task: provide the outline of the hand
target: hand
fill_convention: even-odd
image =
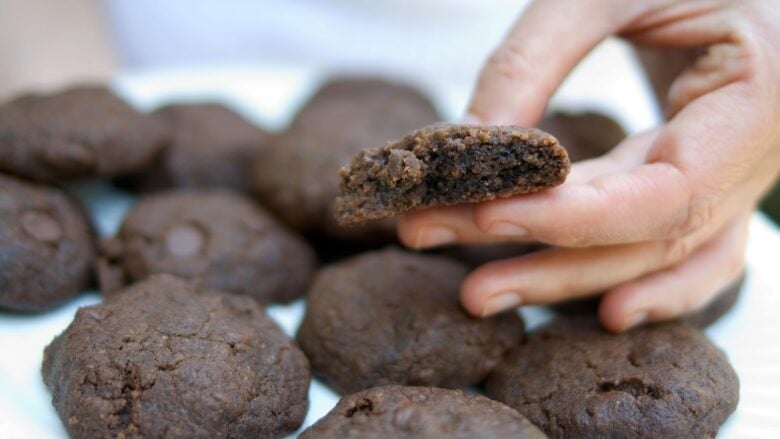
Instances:
[[[470,114],[481,123],[533,126],[541,119],[546,103],[570,70],[605,37],[615,34],[637,44],[669,48],[702,48],[702,55],[674,81],[668,96],[671,119],[658,129],[628,138],[606,156],[574,164],[568,182],[551,190],[483,203],[433,209],[409,214],[400,219],[399,236],[409,247],[422,248],[454,242],[467,243],[536,240],[558,247],[537,254],[486,264],[470,274],[462,286],[461,295],[465,308],[475,315],[489,315],[524,304],[544,304],[606,292],[598,310],[603,325],[617,332],[645,322],[668,319],[701,308],[742,271],[748,215],[776,178],[780,164],[780,8],[770,1],[658,0],[635,2],[620,0],[535,0],[484,67],[470,105]]]

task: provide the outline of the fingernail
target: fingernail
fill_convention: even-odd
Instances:
[[[456,238],[455,231],[447,227],[435,226],[430,227],[424,227],[418,232],[415,244],[415,248],[423,248],[437,246],[454,242]]]
[[[494,235],[509,236],[516,236],[516,237],[528,235],[528,231],[524,228],[515,224],[503,222],[500,222],[495,224],[489,228],[489,233]]]
[[[643,323],[646,322],[649,316],[647,312],[641,311],[640,312],[636,312],[632,314],[625,320],[624,327],[626,329],[630,329]]]
[[[483,307],[482,315],[483,317],[492,315],[504,311],[515,308],[522,304],[522,299],[519,294],[512,292],[502,292],[504,293],[499,293],[487,299]]]

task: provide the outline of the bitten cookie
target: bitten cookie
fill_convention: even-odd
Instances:
[[[45,383],[52,391],[54,405],[72,438],[124,437],[129,438],[167,437],[205,438],[224,437],[238,438],[279,437],[296,430],[303,421],[308,406],[307,395],[310,378],[308,363],[303,354],[251,298],[201,290],[193,284],[169,275],[155,275],[103,303],[79,309],[72,324],[45,349],[42,371]]]
[[[290,301],[302,295],[307,287],[316,263],[313,251],[305,241],[288,230],[250,200],[238,194],[222,191],[182,192],[173,191],[144,196],[127,216],[117,236],[101,244],[103,256],[99,264],[98,273],[101,289],[108,294],[127,282],[139,280],[153,273],[168,273],[195,280],[208,287],[231,293],[248,295],[263,303]]]
[[[166,106],[154,112],[153,116],[169,130],[170,138],[152,165],[122,182],[132,188],[146,191],[170,188],[224,188],[242,191],[248,191],[249,175],[252,161],[271,142],[269,134],[221,104],[178,104]]]
[[[340,171],[340,193],[335,206],[336,218],[341,225],[354,225],[365,221],[386,218],[411,210],[430,207],[491,200],[553,187],[563,183],[569,171],[570,165],[567,153],[554,137],[536,129],[507,126],[499,127],[485,127],[465,125],[435,124],[413,132],[380,148],[366,149],[357,154],[350,163]]]
[[[0,171],[42,181],[52,181],[57,182],[87,177],[113,177],[133,172],[149,164],[165,141],[165,131],[157,121],[136,111],[106,88],[91,86],[74,88],[50,95],[27,95],[3,104],[0,108]]]
[[[678,322],[644,327],[616,335],[603,331],[595,318],[558,319],[530,335],[526,342],[514,349],[507,358],[493,373],[487,383],[488,395],[513,407],[553,438],[611,437],[642,438],[681,437],[699,438],[715,437],[719,428],[736,408],[739,392],[738,378],[723,353],[692,325]]]
[[[364,147],[380,145],[418,127],[435,122],[440,118],[430,101],[418,91],[408,86],[378,79],[362,78],[344,78],[329,81],[313,96],[296,117],[285,134],[281,135],[276,144],[258,157],[253,169],[253,185],[261,200],[290,225],[300,231],[323,234],[341,239],[391,241],[395,237],[392,221],[349,230],[338,227],[333,216],[333,203],[338,193],[339,179],[337,171]]]
[[[313,372],[339,392],[346,393],[386,384],[402,384],[460,388],[481,382],[509,348],[518,343],[523,335],[523,322],[515,312],[484,319],[470,316],[461,307],[458,298],[459,287],[467,272],[464,266],[445,258],[409,253],[390,248],[382,251],[366,253],[324,268],[317,274],[308,294],[306,312],[297,336],[298,342],[311,362]]]
[[[408,387],[395,385],[374,388],[343,397],[327,415],[302,433],[299,439],[359,438],[363,439],[406,438],[428,438],[432,439],[447,438],[459,439],[530,438],[547,438],[542,432],[516,411],[502,404],[479,395],[466,394],[461,391],[427,387]]]
[[[41,311],[57,306],[89,286],[95,254],[94,237],[87,217],[77,201],[56,188],[30,183],[0,174],[0,308],[21,311]]]

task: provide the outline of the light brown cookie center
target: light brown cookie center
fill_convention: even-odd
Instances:
[[[206,241],[206,235],[204,230],[195,224],[185,223],[174,225],[169,231],[166,236],[166,248],[169,254],[178,257],[190,257],[201,253],[205,247]]]
[[[23,213],[21,217],[21,222],[23,229],[28,235],[37,240],[46,243],[55,243],[61,239],[63,235],[63,231],[61,226],[57,220],[49,213],[35,210],[31,210]]]

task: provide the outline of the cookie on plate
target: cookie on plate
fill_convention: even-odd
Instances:
[[[441,119],[430,101],[418,91],[409,86],[379,79],[363,78],[342,78],[332,80],[324,85],[300,111],[288,129],[272,147],[258,157],[253,168],[253,186],[262,201],[290,225],[298,230],[309,233],[319,233],[342,239],[385,241],[394,241],[393,223],[388,221],[350,230],[339,228],[333,216],[333,203],[338,193],[339,169],[363,148],[381,145],[414,129]]]
[[[619,123],[606,115],[593,111],[579,112],[581,113],[557,111],[544,117],[539,124],[538,128],[553,135],[566,149],[571,162],[576,162],[601,156],[608,152],[626,137],[626,133]]]
[[[489,396],[515,408],[553,438],[610,437],[651,438],[668,437],[715,437],[719,428],[736,408],[739,395],[738,379],[725,355],[692,325],[676,322],[638,328],[622,334],[613,334],[603,331],[594,317],[558,320],[532,333],[526,342],[515,348],[490,377],[486,387]]]
[[[566,151],[553,136],[537,129],[508,126],[485,127],[468,125],[435,124],[410,133],[382,147],[362,150],[340,172],[340,193],[335,206],[335,214],[339,223],[346,226],[397,215],[407,211],[437,206],[484,201],[537,191],[559,185],[566,179],[570,166]]]
[[[708,326],[719,320],[725,314],[732,309],[740,297],[745,279],[744,274],[727,286],[714,297],[711,302],[699,310],[680,317],[682,319],[698,327],[703,328]],[[600,304],[600,297],[590,298],[572,300],[553,305],[552,308],[557,312],[564,315],[580,315],[587,314],[596,315]]]
[[[307,309],[297,335],[298,342],[311,362],[313,372],[338,392],[348,393],[380,385],[398,384],[461,388],[481,382],[509,348],[517,344],[523,335],[523,322],[515,312],[484,319],[471,316],[459,304],[459,287],[467,272],[464,266],[446,258],[416,254],[390,248],[385,250],[366,253],[324,268],[316,275],[307,297]]]
[[[249,295],[262,303],[287,302],[303,295],[313,273],[316,261],[312,250],[306,242],[280,224],[260,207],[244,196],[225,191],[171,191],[144,196],[126,217],[117,236],[101,243],[103,257],[99,263],[98,274],[101,290],[108,294],[127,283],[142,279],[152,273],[169,273],[197,281],[208,287],[231,293]]]
[[[250,166],[256,155],[266,147],[270,140],[270,134],[246,120],[238,114],[219,104],[194,103],[168,105],[154,112],[153,116],[168,128],[170,138],[153,164],[140,172],[121,182],[134,189],[148,191],[174,187],[206,189],[213,188],[223,188],[247,192]]]
[[[150,163],[165,141],[165,130],[156,120],[135,110],[106,88],[97,86],[83,86],[48,95],[26,95],[0,105],[0,171],[42,181],[57,182],[88,177],[114,177],[136,171]]]
[[[547,438],[542,432],[516,411],[502,404],[479,395],[467,394],[461,391],[427,387],[412,387],[393,385],[373,388],[343,397],[327,415],[302,433],[300,439],[327,438],[460,438],[464,439],[523,438]]]
[[[44,381],[51,391],[54,405],[71,437],[78,438],[116,437],[176,437],[199,438],[228,437],[238,438],[279,437],[294,431],[302,424],[308,405],[309,366],[303,354],[263,311],[256,301],[249,298],[203,290],[194,284],[169,275],[155,275],[103,303],[79,309],[72,323],[45,349],[42,371]]]
[[[18,311],[40,311],[52,308],[71,298],[90,285],[95,254],[94,236],[87,216],[77,201],[58,189],[20,180],[13,177],[0,174],[0,308]]]

